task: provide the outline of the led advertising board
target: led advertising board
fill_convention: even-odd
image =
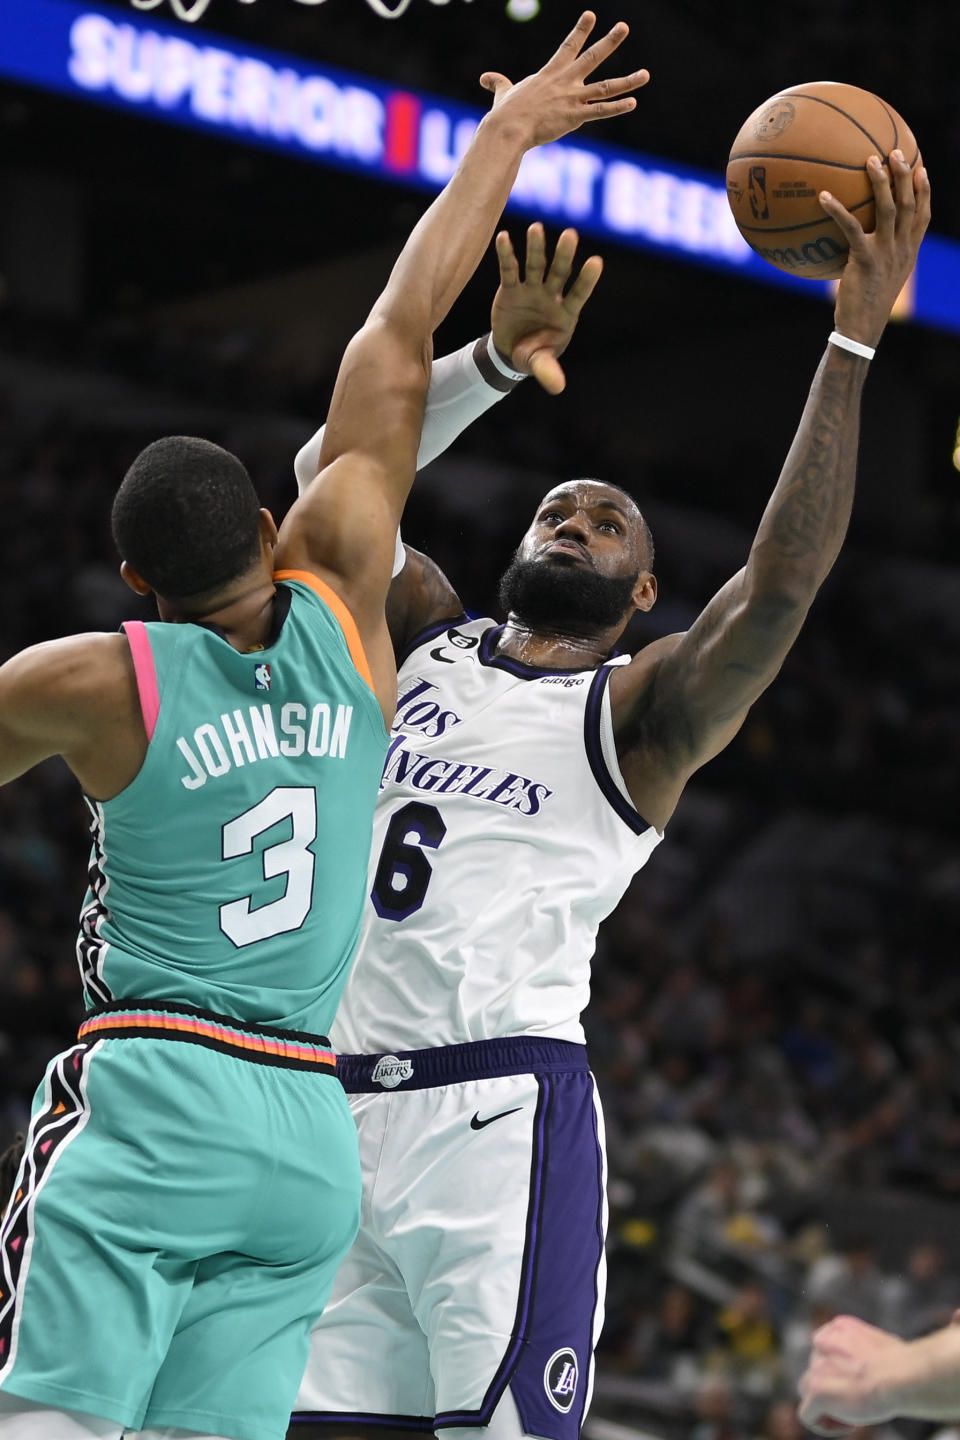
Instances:
[[[241,141],[276,148],[301,158],[436,192],[450,178],[480,118],[480,110],[266,50],[104,4],[83,4],[76,0],[4,0],[0,12],[0,76]],[[509,204],[517,210],[556,225],[572,224],[585,233],[729,271],[766,284],[794,286],[825,299],[832,295],[830,284],[776,271],[752,252],[733,224],[722,177],[578,137],[532,151],[525,157]],[[960,331],[960,244],[928,235],[912,284],[897,311],[935,326]]]

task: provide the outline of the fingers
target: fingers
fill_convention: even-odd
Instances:
[[[931,192],[928,172],[919,160],[914,168],[913,182],[916,199],[916,208],[914,220],[914,243],[919,244],[929,224],[931,215]]]
[[[650,79],[649,71],[643,68],[625,76],[598,81],[584,87],[582,99],[589,102],[610,100],[643,87]]]
[[[496,98],[506,91],[513,88],[512,83],[506,76],[498,72],[484,72],[480,77],[480,82],[481,87],[494,93]]]
[[[546,266],[546,241],[544,228],[541,223],[536,222],[528,226],[524,278],[525,283],[531,283],[537,285],[542,283]]]
[[[582,123],[590,123],[628,113],[636,108],[636,99],[632,96],[625,99],[615,101],[594,103],[585,108],[582,118]]]
[[[836,1437],[848,1434],[857,1427],[845,1422],[839,1421],[828,1415],[819,1413],[816,1406],[802,1405],[798,1411],[798,1420],[808,1429],[819,1435],[829,1437],[836,1440]]]
[[[819,203],[827,215],[833,219],[843,233],[851,249],[856,248],[864,242],[864,232],[858,220],[828,191],[821,191],[818,196]]]
[[[573,29],[558,48],[548,65],[563,61],[569,61],[579,56],[584,44],[591,33],[596,23],[596,15],[591,11],[585,11],[577,22]]]
[[[561,297],[571,274],[579,238],[576,231],[568,228],[563,231],[557,241],[552,261],[545,282],[548,290],[557,298]]]
[[[876,218],[875,230],[878,236],[885,239],[893,234],[897,223],[900,197],[899,185],[909,173],[900,151],[893,151],[889,158],[890,168],[898,181],[898,191],[896,199],[891,182],[891,175],[877,155],[869,157],[866,167],[874,194]],[[911,210],[914,205],[912,183],[909,188]]]
[[[622,45],[629,33],[629,26],[621,20],[605,36],[580,55],[576,63],[576,69],[584,78],[591,73]]]
[[[565,389],[566,381],[564,372],[559,362],[553,353],[546,349],[534,352],[530,357],[528,362],[531,373],[545,391],[552,395],[560,394]]]
[[[584,264],[566,298],[566,307],[574,316],[578,316],[595,289],[603,270],[603,262],[600,256],[591,256]]]
[[[505,231],[501,231],[496,236],[495,243],[500,275],[500,284],[506,288],[511,288],[519,284],[520,273],[518,261],[509,234]]]

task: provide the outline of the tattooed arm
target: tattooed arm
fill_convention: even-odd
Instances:
[[[836,559],[848,525],[854,492],[862,391],[869,360],[829,343],[813,382],[800,425],[744,566],[713,598],[688,632],[654,643],[610,679],[611,699],[621,765],[636,806],[648,821],[661,828],[673,810],[688,776],[723,748],[740,729],[749,708],[779,671],[819,588]],[[897,150],[891,159],[892,181],[878,160],[867,165],[876,200],[877,228],[870,236],[831,196],[822,197],[823,208],[843,227],[851,252],[838,291],[835,314],[836,330],[847,338],[875,348],[897,296],[912,269],[929,217],[929,184],[921,165],[912,173]]]
[[[439,566],[426,555],[405,545],[406,560],[402,570],[393,580],[387,597],[386,616],[391,640],[398,659],[411,639],[427,626],[449,618],[452,622],[463,615],[464,608],[457,593]]]

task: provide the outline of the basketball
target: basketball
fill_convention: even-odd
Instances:
[[[900,115],[876,95],[852,85],[822,81],[792,87],[769,98],[748,117],[733,142],[726,171],[727,195],[737,226],[750,247],[776,268],[807,278],[828,279],[841,275],[849,250],[844,234],[818,203],[818,194],[826,189],[857,217],[865,232],[873,231],[875,221],[873,191],[864,163],[874,153],[887,163],[890,151],[899,147],[912,170],[920,157],[916,139]]]

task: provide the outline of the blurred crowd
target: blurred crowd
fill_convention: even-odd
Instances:
[[[610,1160],[610,1298],[600,1354],[599,1405],[650,1416],[649,1429],[695,1440],[796,1440],[800,1433],[790,1401],[813,1327],[840,1309],[914,1337],[946,1321],[960,1302],[960,1235],[949,1208],[960,1192],[960,1035],[955,958],[960,901],[960,841],[954,828],[960,766],[960,574],[914,536],[908,549],[853,540],[781,674],[729,750],[691,785],[659,849],[601,932],[587,1034],[605,1108]],[[258,375],[243,343],[202,344],[121,327],[102,335],[22,332],[0,329],[0,489],[8,536],[0,583],[2,659],[29,643],[150,613],[120,582],[108,528],[109,501],[129,459],[188,403],[194,428],[238,450],[276,514],[292,499],[292,455],[321,417],[294,384]],[[86,807],[65,767],[53,760],[0,792],[0,1148],[23,1123],[48,1056],[72,1040],[81,1011],[73,943],[86,863]],[[564,476],[564,433],[531,439],[518,402],[432,467],[411,507],[407,538],[440,559],[472,607],[490,613],[498,576],[542,486]],[[651,474],[640,494],[662,556],[663,602],[633,635],[637,643],[685,623],[744,558],[755,518],[718,521],[715,494],[674,499],[666,477]]]

